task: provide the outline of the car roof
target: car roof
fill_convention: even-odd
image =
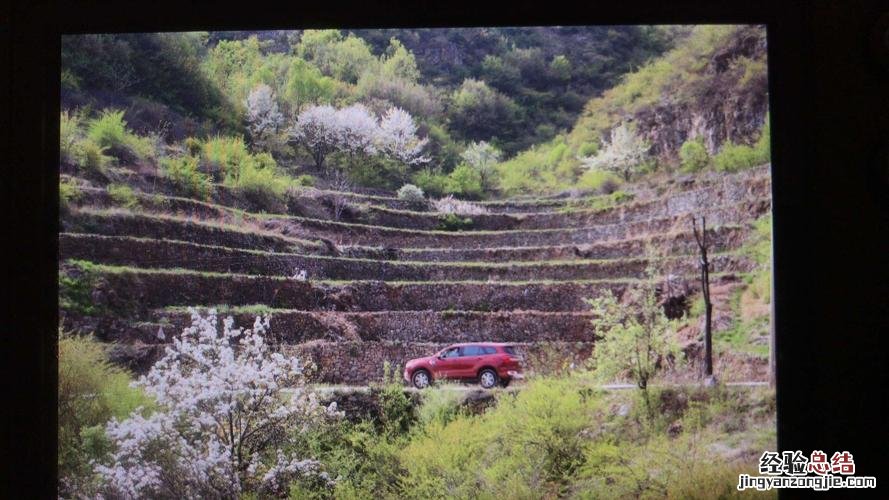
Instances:
[[[474,346],[508,346],[515,345],[514,343],[492,342],[470,342],[468,343],[461,343],[451,344],[444,348],[446,349],[455,347]]]

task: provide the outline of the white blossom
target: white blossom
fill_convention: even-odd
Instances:
[[[284,118],[278,107],[274,92],[268,85],[259,84],[251,91],[246,100],[247,122],[249,132],[255,144],[266,147],[277,135],[284,123]]]
[[[462,154],[463,160],[480,173],[484,185],[489,186],[494,174],[494,167],[500,160],[503,154],[497,148],[484,141],[470,144]]]
[[[611,141],[596,156],[581,158],[584,167],[616,172],[622,175],[625,180],[629,180],[630,176],[641,167],[648,158],[649,144],[635,134],[628,124],[624,123],[612,130]]]
[[[356,104],[341,109],[336,112],[336,123],[337,145],[339,149],[351,155],[362,154],[370,156],[376,153],[375,141],[380,132],[379,124],[374,116],[362,104]]]
[[[420,140],[417,136],[417,127],[411,115],[399,107],[391,107],[385,114],[381,120],[379,142],[381,149],[389,156],[408,165],[418,165],[430,161],[429,157],[422,156],[422,150],[428,141],[427,137]]]
[[[488,210],[483,206],[466,201],[454,198],[452,194],[446,197],[439,199],[433,201],[433,205],[439,213],[449,214],[450,213],[460,215],[478,215],[487,214]]]
[[[340,142],[339,127],[339,122],[336,109],[329,105],[309,106],[298,115],[296,123],[290,128],[289,133],[291,139],[305,147],[314,160],[318,168],[323,167],[325,158],[331,153],[337,150]]]
[[[302,386],[302,368],[298,360],[270,350],[263,338],[269,331],[269,319],[257,317],[252,329],[234,328],[232,318],[224,319],[222,331],[218,331],[215,310],[204,318],[192,309],[192,325],[184,330],[150,371],[135,383],[156,399],[157,409],[146,418],[140,408],[123,421],[112,420],[105,430],[114,447],[110,463],[96,466],[96,471],[103,480],[103,491],[113,497],[170,497],[187,498],[210,497],[236,497],[245,489],[269,487],[268,493],[286,492],[286,484],[299,475],[317,474],[321,467],[317,462],[286,456],[279,450],[290,441],[293,432],[305,431],[326,418],[342,416],[334,404],[324,408],[313,394]],[[261,460],[274,450],[277,461],[266,467]],[[293,386],[293,397],[285,397],[280,389]]]

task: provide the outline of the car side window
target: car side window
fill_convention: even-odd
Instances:
[[[496,350],[494,347],[490,346],[486,346],[482,347],[483,350],[485,355],[493,354],[497,351]]]
[[[477,346],[466,346],[461,349],[461,356],[477,356],[481,354],[481,349]]]
[[[445,358],[450,358],[457,357],[459,354],[459,348],[455,347],[455,348],[448,349],[443,355],[442,357]]]

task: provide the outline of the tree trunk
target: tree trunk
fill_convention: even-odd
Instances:
[[[701,284],[705,307],[705,320],[704,343],[705,347],[704,372],[704,376],[709,379],[713,374],[712,347],[712,303],[710,299],[709,278],[709,264],[707,255],[708,245],[706,237],[706,219],[702,215],[702,226],[700,234],[698,234],[695,218],[693,215],[692,220],[694,235],[700,252]]]

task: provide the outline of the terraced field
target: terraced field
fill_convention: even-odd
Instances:
[[[584,299],[604,293],[622,293],[627,286],[643,279],[650,265],[666,278],[659,284],[663,297],[686,308],[697,287],[698,258],[688,216],[707,216],[715,281],[735,283],[758,266],[742,249],[748,239],[753,221],[770,211],[770,184],[767,166],[737,174],[678,179],[663,186],[636,186],[628,198],[550,198],[505,200],[480,203],[488,213],[473,216],[460,231],[444,230],[441,214],[394,197],[307,190],[295,194],[270,214],[220,187],[210,202],[172,196],[162,184],[137,186],[135,201],[123,209],[106,190],[79,179],[80,193],[63,212],[59,239],[61,311],[65,328],[95,332],[100,339],[114,343],[113,358],[139,371],[147,369],[170,340],[189,322],[188,307],[213,308],[236,317],[238,324],[249,325],[257,313],[270,314],[274,341],[314,364],[313,376],[318,382],[361,385],[380,379],[386,361],[396,366],[457,341],[503,341],[524,344],[531,371],[557,370],[588,357],[596,341],[595,320]],[[334,220],[334,197],[349,202],[341,220]]]

